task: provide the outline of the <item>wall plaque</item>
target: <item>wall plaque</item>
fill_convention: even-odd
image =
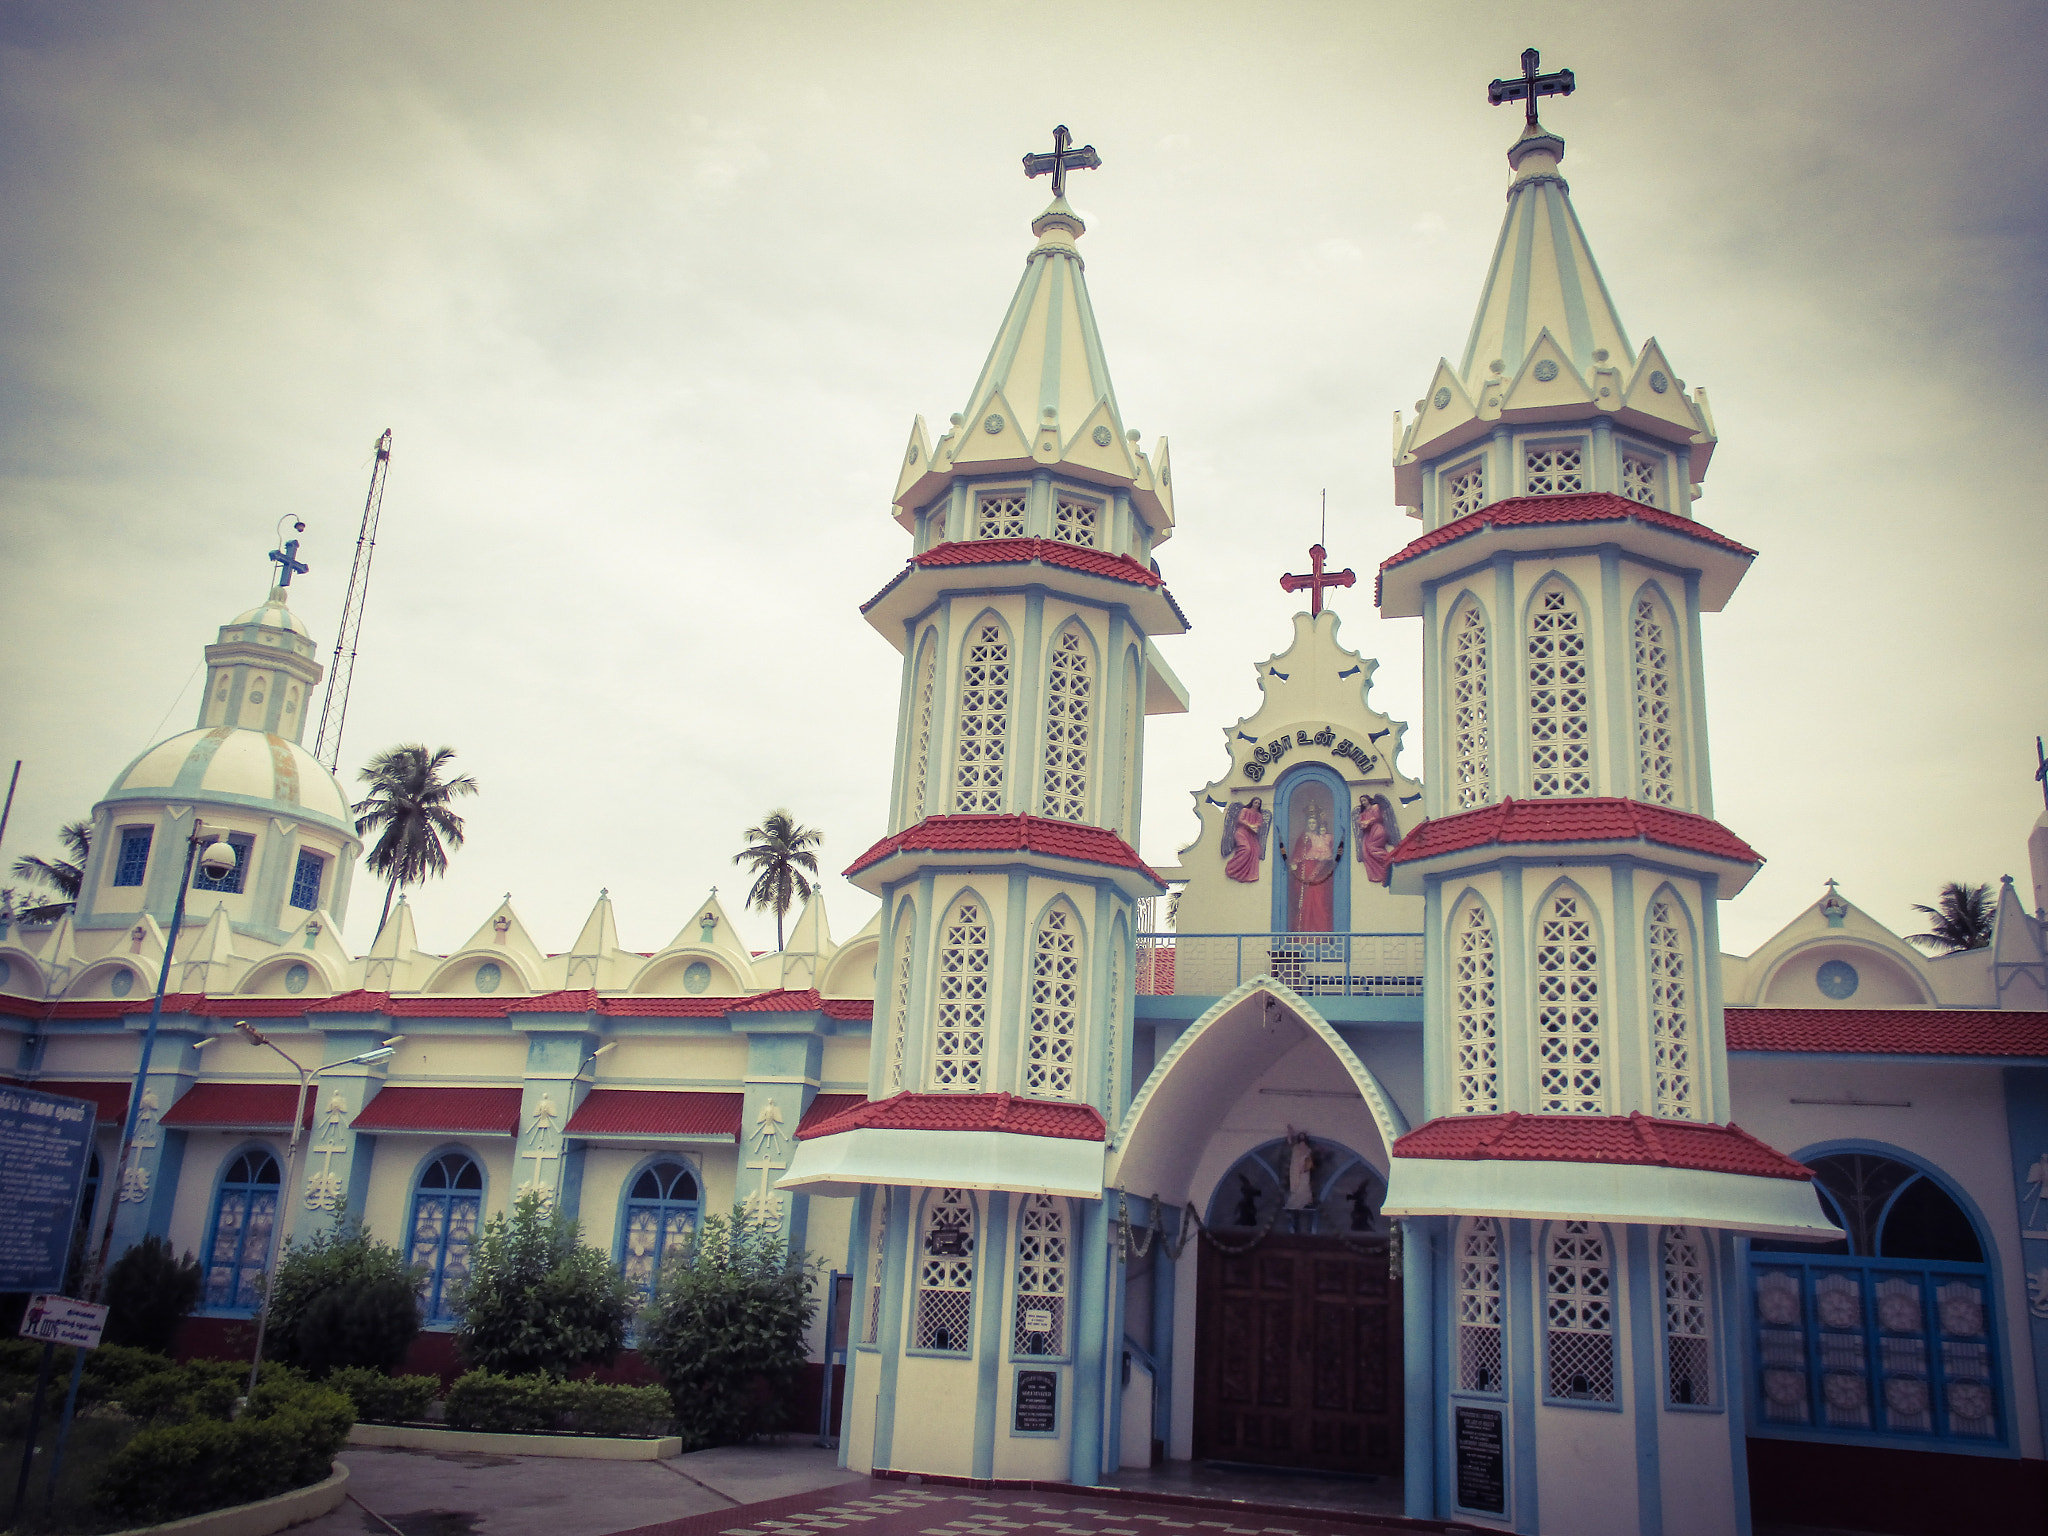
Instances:
[[[1461,1406],[1456,1408],[1455,1442],[1456,1500],[1461,1508],[1500,1514],[1505,1513],[1505,1490],[1502,1412],[1493,1409]]]
[[[1034,1433],[1056,1433],[1058,1376],[1052,1371],[1024,1370],[1017,1373],[1013,1418],[1013,1432]]]

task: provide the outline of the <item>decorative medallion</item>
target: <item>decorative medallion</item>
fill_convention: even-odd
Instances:
[[[1653,391],[1660,394],[1665,393],[1669,387],[1669,380],[1663,372],[1653,370],[1649,377],[1649,382]]]
[[[478,993],[485,994],[494,992],[502,981],[502,970],[498,963],[487,961],[478,966],[474,974],[474,984]]]
[[[1109,446],[1114,438],[1108,426],[1099,424],[1092,433],[1092,437],[1097,446],[1105,448]]]
[[[1791,1275],[1774,1273],[1765,1275],[1759,1282],[1757,1297],[1758,1312],[1764,1322],[1779,1327],[1797,1325],[1801,1316],[1801,1302],[1798,1283]]]
[[[115,972],[109,979],[109,993],[116,998],[126,997],[131,992],[134,982],[134,974],[125,968]]]
[[[286,970],[284,984],[287,992],[294,995],[303,992],[311,975],[309,969],[304,963],[295,963]]]
[[[1533,370],[1535,378],[1540,382],[1549,382],[1555,380],[1558,375],[1558,367],[1555,361],[1551,359],[1543,359],[1538,362]]]
[[[1972,1338],[1984,1334],[1984,1309],[1980,1301],[1968,1296],[1943,1297],[1937,1305],[1942,1331],[1947,1337]]]
[[[1919,1378],[1895,1376],[1885,1379],[1884,1394],[1887,1408],[1893,1416],[1904,1418],[1916,1418],[1926,1413],[1930,1400],[1927,1381]]]
[[[1861,1326],[1861,1312],[1859,1296],[1852,1282],[1825,1288],[1817,1288],[1815,1297],[1816,1311],[1823,1328],[1850,1331]]]
[[[1780,1369],[1770,1369],[1763,1372],[1763,1391],[1767,1400],[1782,1407],[1805,1403],[1806,1395],[1806,1377],[1803,1371]]]
[[[1451,400],[1451,392],[1447,386],[1438,389],[1433,397],[1433,402],[1436,408],[1440,410],[1447,408]]]
[[[1860,979],[1855,968],[1847,962],[1839,960],[1831,960],[1821,964],[1816,973],[1816,985],[1825,996],[1836,1001],[1846,1000],[1857,991]]]
[[[1992,1397],[1988,1386],[1980,1382],[1952,1382],[1946,1389],[1950,1419],[1989,1419],[1992,1413]]]
[[[1917,1287],[1899,1291],[1890,1291],[1878,1297],[1876,1310],[1879,1324],[1883,1330],[1893,1333],[1919,1333],[1922,1326],[1921,1310]]]
[[[1005,420],[1001,414],[992,413],[985,420],[983,425],[986,432],[992,435],[1000,433],[1005,428]]]
[[[1863,1376],[1843,1373],[1828,1373],[1823,1376],[1823,1395],[1829,1407],[1846,1416],[1858,1415],[1866,1410],[1868,1397],[1867,1382]]]
[[[917,445],[913,444],[907,449],[906,460],[906,464],[915,464],[918,460],[919,454]]]
[[[707,989],[711,975],[709,966],[701,961],[693,961],[685,968],[683,980],[685,989],[692,994],[699,994]]]

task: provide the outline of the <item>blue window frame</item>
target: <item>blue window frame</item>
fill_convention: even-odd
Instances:
[[[1983,1245],[1968,1215],[1941,1185],[1909,1163],[1872,1153],[1841,1153],[1810,1160],[1824,1207],[1847,1237],[1820,1248],[1759,1239],[1751,1244],[1750,1271],[1755,1422],[1762,1432],[1888,1437],[1907,1441],[1994,1444],[2003,1442],[1992,1292]]]
[[[301,910],[314,911],[318,906],[326,861],[321,855],[310,850],[301,849],[298,854],[289,899],[290,905]]]
[[[252,834],[229,833],[227,839],[236,856],[235,867],[217,880],[207,874],[203,866],[195,861],[192,889],[228,893],[239,893],[243,890],[245,873],[249,867],[254,841]]]
[[[266,1148],[256,1147],[242,1152],[226,1165],[216,1197],[207,1248],[206,1303],[210,1308],[250,1309],[261,1301],[262,1281],[278,1211],[281,1177],[278,1163]]]
[[[410,1264],[423,1272],[419,1293],[423,1315],[429,1322],[449,1320],[453,1315],[452,1302],[469,1275],[471,1252],[480,1218],[483,1184],[481,1171],[474,1159],[460,1150],[437,1155],[422,1171],[414,1197],[407,1249]]]
[[[116,868],[112,884],[116,886],[139,886],[143,884],[152,840],[152,829],[147,827],[122,829]]]
[[[676,1160],[662,1160],[642,1169],[629,1185],[625,1207],[622,1265],[626,1277],[637,1286],[644,1301],[651,1301],[658,1291],[664,1257],[687,1241],[698,1223],[702,1203],[695,1176],[686,1165]]]

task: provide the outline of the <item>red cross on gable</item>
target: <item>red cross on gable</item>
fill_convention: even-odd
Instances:
[[[1323,608],[1325,588],[1354,586],[1356,579],[1354,572],[1348,568],[1337,572],[1325,572],[1326,551],[1319,542],[1311,546],[1309,551],[1312,573],[1307,575],[1283,574],[1279,581],[1282,590],[1292,592],[1306,588],[1311,590],[1311,616],[1319,616]]]

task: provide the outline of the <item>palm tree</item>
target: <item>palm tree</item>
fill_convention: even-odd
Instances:
[[[456,754],[445,746],[430,753],[422,744],[404,744],[375,754],[359,776],[372,787],[368,796],[353,805],[358,834],[379,834],[366,860],[370,872],[387,878],[387,891],[379,926],[380,934],[397,890],[446,873],[447,851],[461,848],[464,838],[462,818],[449,809],[451,799],[479,791],[474,777],[441,778],[442,771]]]
[[[1929,932],[1907,936],[1909,941],[1935,949],[1941,955],[1988,947],[1993,937],[1993,911],[1988,883],[1973,886],[1965,882],[1948,882],[1941,887],[1935,907],[1915,903],[1912,909],[1932,920]]]
[[[777,809],[768,813],[761,825],[745,830],[751,844],[732,862],[749,866],[756,877],[746,899],[751,909],[773,908],[777,917],[777,950],[782,950],[784,917],[794,900],[808,900],[815,888],[804,872],[818,874],[817,858],[809,850],[822,844],[822,832],[797,826],[787,810]]]
[[[60,830],[60,838],[73,860],[48,860],[34,854],[18,858],[11,869],[16,877],[53,887],[60,893],[61,899],[33,905],[21,904],[14,908],[13,917],[28,921],[50,921],[73,909],[81,893],[90,850],[91,826],[89,822],[79,821],[63,825]]]

